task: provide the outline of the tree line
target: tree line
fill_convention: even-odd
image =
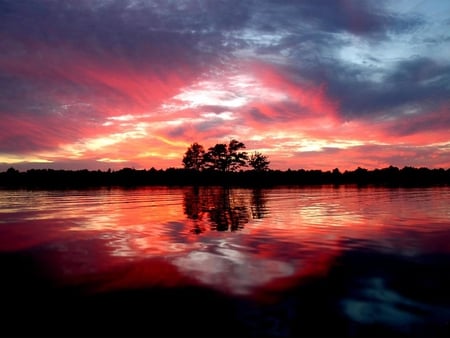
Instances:
[[[207,149],[197,142],[192,143],[187,149],[183,156],[182,161],[183,168],[178,168],[139,170],[132,168],[125,168],[115,171],[110,169],[106,171],[38,169],[30,169],[23,173],[11,167],[6,172],[0,172],[0,188],[79,188],[94,187],[164,185],[169,186],[211,186],[215,185],[232,186],[269,187],[287,185],[350,184],[364,185],[411,186],[450,185],[450,169],[436,169],[405,167],[401,169],[391,166],[386,168],[370,170],[359,167],[355,170],[342,172],[337,168],[329,171],[313,170],[273,170],[269,168],[270,162],[266,156],[256,151],[249,156],[245,149],[245,144],[233,138],[228,144],[220,143]],[[253,170],[242,170],[248,166]]]
[[[218,186],[267,187],[294,185],[300,186],[330,184],[337,185],[346,184],[387,186],[391,187],[408,186],[450,185],[450,169],[437,169],[406,167],[400,168],[391,166],[386,168],[370,170],[359,167],[355,170],[347,170],[342,172],[337,168],[328,171],[299,169],[299,170],[245,170],[236,171],[204,170],[204,171],[182,168],[154,169],[156,168],[138,170],[131,168],[125,168],[118,170],[97,171],[79,170],[31,169],[24,172],[11,168],[4,172],[0,172],[0,188],[54,189],[102,187],[111,187],[118,186],[127,187],[163,185],[168,186]]]
[[[182,161],[182,163],[185,169],[200,171],[209,170],[215,170],[223,172],[234,172],[245,167],[250,166],[256,171],[268,171],[270,162],[266,156],[259,152],[255,152],[248,156],[247,152],[241,150],[246,148],[245,144],[233,138],[228,144],[224,143],[217,144],[206,151],[202,145],[196,142],[190,145],[184,155]]]

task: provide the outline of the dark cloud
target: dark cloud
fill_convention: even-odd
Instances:
[[[395,17],[385,12],[380,2],[343,0],[336,1],[320,0],[315,1],[301,1],[303,2],[289,1],[285,2],[286,9],[290,11],[292,16],[300,17],[302,22],[306,22],[314,29],[333,33],[346,31],[358,35],[366,35],[384,33],[391,30],[400,31],[408,28],[412,26],[414,22],[404,18]],[[277,1],[272,3],[275,7],[279,2]]]
[[[186,125],[182,126],[181,126],[167,130],[166,133],[168,136],[172,137],[177,138],[186,134],[186,130],[189,129]]]
[[[12,135],[0,138],[1,142],[0,148],[0,152],[12,152],[16,154],[25,154],[30,153],[34,151],[51,150],[53,149],[48,142],[47,143],[44,139],[40,139],[32,135],[32,137],[28,137],[25,135],[20,134]]]
[[[326,86],[326,93],[334,101],[339,102],[343,119],[378,116],[382,114],[401,114],[415,104],[422,106],[424,111],[432,109],[446,101],[449,96],[449,64],[440,64],[428,57],[417,55],[407,59],[389,60],[372,55],[363,55],[365,61],[358,63],[342,59],[340,55],[342,48],[350,45],[349,34],[356,36],[366,43],[379,46],[383,43],[392,43],[427,24],[424,18],[405,13],[401,16],[387,11],[383,2],[355,1],[325,1],[261,1],[255,9],[247,27],[256,30],[253,34],[270,32],[275,35],[274,41],[265,44],[256,39],[252,42],[255,49],[255,57],[259,57],[267,62],[271,62],[271,57],[283,57],[286,61],[278,66],[278,72],[291,81],[301,86],[313,84]]]
[[[248,114],[249,116],[254,122],[262,124],[269,123],[290,123],[288,122],[297,123],[301,123],[301,119],[306,119],[310,117],[316,116],[317,112],[312,111],[310,107],[304,106],[296,102],[288,101],[286,100],[281,102],[267,103],[262,107],[249,107],[244,114]]]
[[[203,105],[199,108],[202,112],[206,113],[210,113],[219,114],[230,110],[230,108],[226,106],[216,105]]]
[[[78,123],[78,116],[65,116],[61,115],[55,116],[43,116],[21,113],[8,116],[4,116],[0,125],[0,152],[20,154],[26,154],[35,151],[41,151],[54,150],[62,143],[68,143],[84,135],[86,128]]]
[[[438,62],[428,57],[415,56],[408,59],[390,62],[389,66],[382,63],[365,66],[360,64],[356,64],[337,59],[318,59],[316,63],[301,64],[297,66],[291,65],[285,66],[290,78],[300,84],[305,81],[310,83],[325,84],[326,92],[331,99],[339,102],[340,112],[343,119],[363,118],[378,118],[384,116],[400,116],[414,109],[417,112],[426,112],[435,110],[448,103],[450,96],[450,62]]]
[[[428,58],[422,57],[418,57],[406,60],[399,62],[393,72],[384,79],[388,83],[393,83],[397,84],[402,83],[415,83],[426,86],[429,82],[438,87],[444,86],[449,83],[450,69],[450,62],[446,63],[439,63]]]
[[[411,15],[395,15],[386,10],[382,1],[339,0],[335,1],[322,0],[308,1],[273,0],[263,1],[253,1],[253,14],[252,21],[257,29],[268,31],[278,31],[281,27],[296,33],[318,32],[335,34],[345,32],[360,36],[371,36],[379,38],[389,33],[398,33],[408,31],[416,28],[424,22],[420,17]]]
[[[260,123],[269,123],[273,122],[273,118],[272,117],[268,115],[263,113],[261,110],[256,107],[253,107],[248,110],[248,112],[249,116],[254,120]]]
[[[423,132],[432,132],[441,133],[449,130],[450,126],[450,110],[447,108],[441,108],[441,109],[423,114],[406,114],[404,115],[387,128],[389,133],[392,135],[404,136],[417,134]]]
[[[70,110],[72,115],[82,113],[92,117],[98,116],[101,113],[90,108],[82,102],[88,102],[102,100],[98,95],[99,92],[105,92],[105,88],[101,88],[101,84],[89,85],[79,83],[57,75],[53,76],[31,76],[27,74],[14,73],[7,69],[0,77],[0,115],[5,114],[7,115],[28,113],[35,116],[57,115],[63,113],[67,110],[67,104],[74,103]],[[109,103],[114,104],[119,104],[121,97],[116,93],[108,98]]]
[[[6,8],[1,15],[1,29],[8,34],[9,38],[24,48],[30,48],[26,42],[54,46],[62,43],[63,47],[68,44],[89,54],[101,57],[103,50],[116,56],[131,58],[133,62],[153,62],[170,66],[181,60],[182,64],[190,61],[195,63],[199,53],[203,56],[208,54],[200,47],[207,42],[211,50],[219,45],[221,32],[228,29],[235,29],[241,26],[248,16],[243,6],[237,6],[237,1],[191,1],[187,2],[151,1],[35,1],[4,1],[1,6]]]
[[[52,99],[63,96],[68,100],[82,97],[89,100],[90,93],[98,91],[105,93],[104,88],[97,88],[105,85],[82,76],[83,71],[101,70],[115,72],[128,72],[131,78],[132,72],[147,73],[159,77],[163,83],[170,72],[183,79],[191,79],[221,60],[221,30],[231,26],[239,26],[247,14],[231,13],[233,2],[206,2],[172,3],[165,1],[157,2],[103,1],[0,1],[0,21],[1,41],[0,70],[1,112],[6,113],[26,109],[32,114],[41,97],[47,97],[49,107],[53,104]],[[109,90],[112,101],[122,94]]]

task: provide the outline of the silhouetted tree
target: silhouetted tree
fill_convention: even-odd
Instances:
[[[229,144],[217,144],[213,147],[209,148],[207,152],[204,157],[206,167],[224,172],[235,171],[241,167],[246,166],[247,164],[248,157],[246,152],[241,152],[240,150],[245,148],[245,144],[239,141],[232,139]]]
[[[18,175],[19,173],[20,172],[16,169],[12,167],[11,167],[5,172],[9,175]]]
[[[217,144],[213,147],[210,147],[205,155],[205,164],[206,168],[222,171],[226,171],[228,166],[227,145],[225,144]]]
[[[238,141],[233,139],[234,140],[231,140],[228,146],[229,166],[228,170],[229,169],[230,171],[234,171],[242,167],[248,166],[247,165],[248,156],[246,152],[240,152],[241,149],[245,149],[246,148],[244,144],[244,143]]]
[[[257,152],[254,152],[250,157],[249,162],[250,166],[256,171],[264,171],[269,169],[270,160],[269,162],[267,158],[267,157],[261,153]]]
[[[204,158],[205,152],[204,147],[196,142],[195,142],[188,148],[183,157],[182,162],[185,168],[185,169],[202,170],[204,166]]]

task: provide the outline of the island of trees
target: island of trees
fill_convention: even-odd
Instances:
[[[362,185],[407,186],[450,185],[450,168],[429,169],[424,167],[418,168],[407,166],[400,168],[394,166],[378,169],[370,170],[359,167],[355,170],[342,172],[337,168],[328,171],[299,169],[295,170],[288,169],[284,171],[269,169],[270,162],[268,157],[256,151],[249,155],[245,150],[245,144],[233,138],[228,144],[221,143],[207,149],[197,142],[191,144],[182,157],[182,168],[154,169],[156,168],[138,170],[133,168],[125,168],[118,170],[74,170],[32,169],[22,172],[12,167],[5,171],[0,173],[0,188],[13,188],[40,189],[57,188],[55,189],[125,186],[130,187],[163,185],[168,186],[215,185],[249,187],[267,187],[293,185],[352,184]]]
[[[209,171],[234,172],[243,168],[249,166],[255,171],[265,171],[269,169],[269,162],[266,156],[259,152],[255,152],[249,157],[247,152],[241,150],[245,149],[245,144],[234,139],[227,144],[223,143],[209,148],[207,152],[205,150],[203,146],[195,142],[187,150],[184,155],[182,162],[185,169],[199,171]]]

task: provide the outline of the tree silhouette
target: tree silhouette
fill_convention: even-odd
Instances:
[[[246,148],[244,144],[244,143],[238,141],[233,139],[234,140],[231,140],[228,146],[229,166],[229,171],[235,171],[240,168],[243,167],[247,166],[247,163],[248,157],[246,152],[242,152],[238,151]]]
[[[182,160],[185,169],[191,169],[199,171],[203,169],[204,165],[204,158],[205,152],[204,147],[196,142],[194,142],[186,151]]]
[[[227,145],[225,144],[217,144],[213,147],[210,147],[205,155],[205,164],[206,168],[216,170],[223,171],[227,171],[228,166]]]
[[[205,161],[205,166],[214,170],[218,170],[224,172],[235,171],[242,167],[247,165],[248,156],[246,152],[241,152],[240,150],[245,148],[245,144],[239,141],[232,139],[229,144],[217,144],[213,147],[209,148],[207,152],[204,157]]]
[[[270,161],[268,161],[267,156],[263,155],[264,154],[258,152],[254,152],[250,157],[249,162],[250,166],[256,171],[265,171],[269,169],[269,167]]]

